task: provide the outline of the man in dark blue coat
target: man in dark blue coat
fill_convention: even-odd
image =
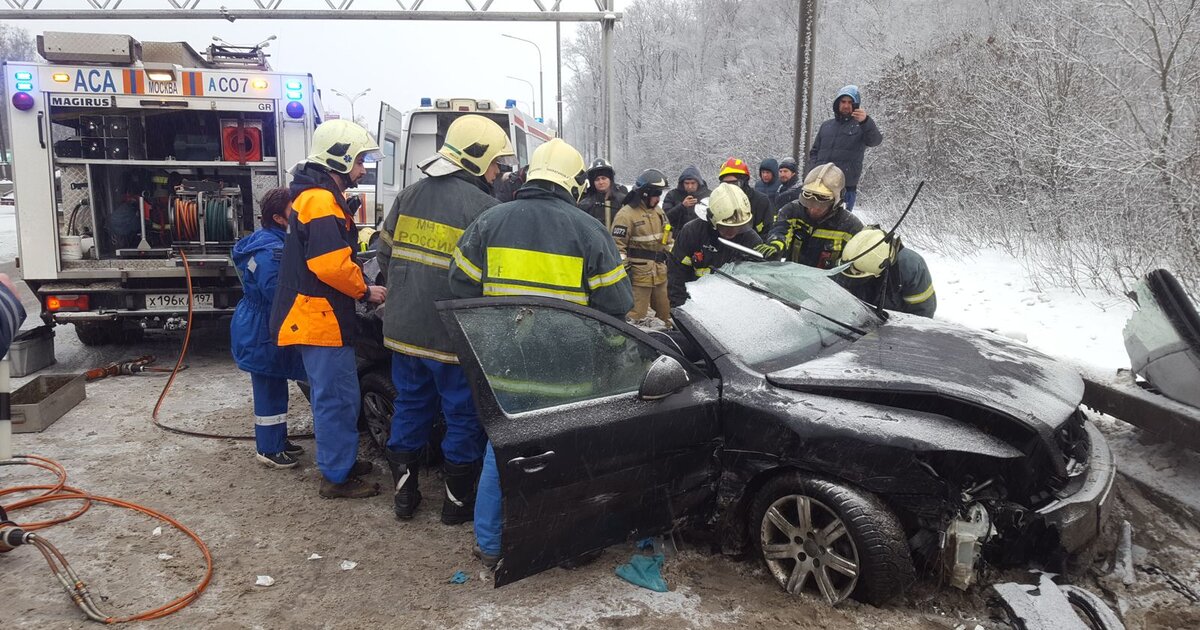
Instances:
[[[822,123],[808,155],[805,172],[809,172],[818,165],[832,162],[843,172],[845,179],[844,203],[847,210],[853,211],[866,147],[879,146],[883,141],[882,135],[874,121],[861,106],[861,97],[857,86],[847,85],[840,90],[833,103],[834,117]]]
[[[779,164],[777,160],[773,158],[767,158],[760,163],[759,170],[759,180],[754,185],[755,190],[764,195],[768,198],[775,208],[776,196],[779,190],[780,186],[778,166]]]

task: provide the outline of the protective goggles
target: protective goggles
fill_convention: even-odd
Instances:
[[[809,190],[801,190],[801,196],[803,199],[820,203],[827,203],[833,201],[833,196],[825,194],[813,192]]]

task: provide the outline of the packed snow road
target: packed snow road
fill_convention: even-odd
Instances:
[[[162,627],[274,628],[279,627],[634,627],[713,628],[798,626],[904,628],[1005,627],[990,617],[986,587],[959,593],[927,575],[910,594],[881,609],[850,602],[832,610],[822,602],[785,596],[756,558],[727,558],[696,542],[680,541],[680,551],[665,561],[669,594],[642,590],[618,579],[612,571],[632,554],[632,546],[611,547],[597,562],[575,570],[555,569],[501,589],[493,589],[469,553],[473,540],[470,526],[441,526],[434,509],[423,509],[412,522],[397,522],[387,495],[364,501],[328,501],[317,498],[311,439],[301,469],[272,471],[255,464],[250,442],[180,436],[153,427],[150,417],[163,377],[127,375],[90,383],[86,400],[43,433],[16,435],[16,451],[55,458],[69,469],[70,483],[93,493],[132,500],[168,513],[196,531],[211,548],[216,569],[213,582],[195,605],[152,625]],[[1111,520],[1102,536],[1068,578],[1106,598],[1131,628],[1200,628],[1200,609],[1195,599],[1200,581],[1200,532],[1192,515],[1121,477]],[[157,606],[192,589],[204,570],[199,553],[185,536],[148,518],[98,504],[80,519],[44,532],[70,559],[108,611],[125,615]],[[997,254],[987,283],[948,258],[932,260],[946,319],[997,328],[1044,348],[1042,338],[1068,344],[1067,334],[1098,338],[1072,347],[1120,348],[1120,323],[1110,326],[1088,298],[1054,294],[1046,301],[1024,283],[1015,263]],[[160,416],[167,425],[215,433],[250,435],[252,418],[248,380],[228,360],[228,335],[218,328],[196,331],[188,361]],[[7,628],[84,627],[90,625],[67,600],[39,555],[24,547],[0,557],[0,624]],[[83,348],[69,327],[57,328],[57,364],[42,373],[77,371],[150,352],[169,366],[178,350],[179,337],[155,333],[136,347]],[[1130,587],[1108,576],[1121,520],[1133,522],[1136,581]],[[1129,458],[1140,458],[1153,447],[1160,462],[1163,446],[1140,446],[1128,427],[1111,420],[1105,430],[1121,436]],[[0,468],[0,487],[45,481],[47,477],[29,468]],[[63,503],[18,512],[19,521],[37,520],[70,508]],[[307,431],[307,404],[293,391],[293,431]],[[982,582],[1037,579],[1021,571],[987,572]],[[1103,367],[1113,354],[1068,357]],[[427,496],[437,496],[439,479],[431,475],[422,480]],[[1054,330],[1055,322],[1082,323],[1078,334]],[[449,583],[459,569],[470,575],[465,585]],[[273,586],[255,586],[258,575],[274,578]],[[379,458],[375,478],[388,485]],[[1174,453],[1175,461],[1195,461],[1190,455]],[[14,272],[6,261],[0,271]]]

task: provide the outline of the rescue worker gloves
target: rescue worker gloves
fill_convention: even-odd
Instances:
[[[722,183],[716,187],[707,200],[707,214],[706,219],[715,227],[741,227],[746,225],[752,220],[751,205],[749,199],[740,187],[727,183]]]
[[[455,119],[447,129],[446,137],[438,153],[450,162],[475,176],[482,176],[494,160],[501,164],[517,167],[515,152],[507,134],[497,123],[483,116],[474,114],[466,114]]]
[[[582,197],[587,187],[586,165],[582,157],[576,149],[561,139],[556,138],[539,146],[531,156],[526,181],[540,180],[549,182],[565,189],[577,203]]]
[[[383,154],[376,142],[362,126],[346,120],[336,119],[322,123],[315,131],[312,140],[313,153],[307,157],[306,161],[342,174],[349,174],[359,156],[363,156],[364,162],[374,162],[383,158]]]
[[[777,255],[782,251],[784,244],[779,241],[772,241],[767,243],[762,243],[754,247],[754,250],[762,254],[765,259],[771,259]]]
[[[852,278],[878,277],[893,261],[893,245],[885,240],[886,232],[874,226],[865,228],[853,236],[847,243],[842,253],[842,261],[852,263],[842,273],[846,276]]]
[[[841,202],[845,183],[844,175],[840,168],[830,163],[813,168],[805,177],[800,198],[803,205],[808,208],[824,208],[833,206]]]

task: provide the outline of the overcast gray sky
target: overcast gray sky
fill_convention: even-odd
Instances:
[[[30,20],[15,22],[33,35],[49,30],[81,32],[126,33],[142,41],[187,41],[201,52],[215,35],[235,44],[254,44],[274,34],[279,37],[267,48],[274,69],[311,73],[318,88],[323,90],[325,108],[350,116],[347,101],[329,92],[330,87],[351,95],[369,87],[372,91],[356,102],[356,113],[374,123],[381,99],[403,111],[417,106],[422,96],[490,98],[501,105],[510,98],[528,102],[531,98],[529,85],[505,77],[511,74],[538,85],[538,55],[532,45],[502,37],[502,32],[532,40],[540,46],[545,74],[545,107],[552,114],[555,108],[555,74],[557,67],[553,22],[471,22],[308,20],[241,20],[234,23],[211,20],[76,20],[64,21]],[[469,10],[464,0],[426,0],[421,10]],[[201,8],[256,8],[252,0],[200,0]],[[496,0],[492,8],[508,11],[535,11],[533,0]],[[42,9],[91,9],[85,0],[43,0]],[[328,8],[323,0],[283,0],[282,9]],[[120,8],[171,8],[166,0],[126,0]],[[595,11],[594,0],[562,0],[566,11]],[[362,10],[396,6],[389,0],[354,0],[353,9]],[[578,26],[573,23],[562,23],[563,41],[567,40]]]

